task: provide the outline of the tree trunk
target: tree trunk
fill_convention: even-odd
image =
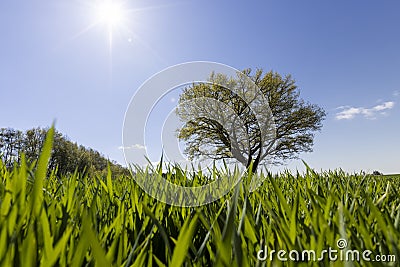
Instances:
[[[253,162],[253,157],[252,159],[251,155],[246,165],[246,168],[249,169],[251,164],[252,164],[252,172],[253,174],[257,172],[257,170],[259,163],[259,157],[257,157]]]

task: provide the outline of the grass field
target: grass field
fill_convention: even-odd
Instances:
[[[47,170],[46,162],[50,154],[51,142],[47,142],[35,170],[23,162],[12,170],[7,170],[0,162],[0,266],[7,266],[399,266],[400,252],[400,176],[385,176],[381,177],[352,175],[339,171],[317,173],[309,168],[304,175],[284,173],[273,177],[269,175],[260,188],[251,194],[247,192],[245,183],[239,183],[226,197],[207,205],[195,208],[174,207],[155,200],[143,192],[130,176],[112,179],[110,174],[106,177],[87,177],[77,173],[59,178],[52,170]],[[387,263],[373,261],[347,262],[340,260],[330,261],[327,257],[319,261],[281,261],[274,255],[273,259],[257,260],[258,250],[292,251],[315,250],[317,256],[328,247],[338,249],[338,239],[344,239],[348,244],[343,250],[371,251],[371,257],[378,255],[395,255],[395,262]],[[184,184],[187,178],[176,169],[170,169],[176,176],[175,182]]]

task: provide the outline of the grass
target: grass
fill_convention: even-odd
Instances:
[[[130,176],[122,176],[112,180],[110,171],[106,177],[90,177],[77,173],[60,177],[46,167],[51,147],[51,132],[35,170],[22,160],[20,166],[8,171],[0,161],[0,266],[254,266],[399,266],[400,252],[400,176],[373,177],[345,173],[339,170],[317,173],[308,167],[306,174],[302,175],[286,172],[273,177],[269,175],[261,187],[253,193],[246,192],[244,183],[240,183],[226,196],[210,204],[195,208],[183,208],[171,206],[157,201],[144,193]],[[385,264],[378,262],[354,262],[349,265],[342,261],[331,262],[326,258],[320,262],[279,261],[275,256],[273,260],[258,261],[257,253],[260,249],[275,250],[314,250],[318,253],[329,247],[337,249],[336,241],[341,238],[347,239],[347,249],[371,250],[373,255],[395,255],[397,261]],[[169,168],[172,174],[186,173],[177,167]],[[187,182],[184,175],[173,182],[183,184]]]

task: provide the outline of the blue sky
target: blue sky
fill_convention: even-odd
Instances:
[[[239,69],[251,67],[291,74],[296,79],[303,99],[322,106],[328,113],[322,132],[316,134],[314,152],[300,156],[316,169],[329,169],[342,168],[347,171],[378,170],[388,173],[399,173],[400,95],[400,30],[400,3],[396,1],[311,1],[128,1],[123,3],[126,11],[123,27],[114,30],[111,50],[107,26],[101,22],[86,30],[94,22],[96,1],[70,0],[53,0],[9,1],[0,1],[0,127],[12,127],[20,129],[50,125],[55,119],[57,128],[78,143],[89,146],[122,163],[122,126],[125,112],[131,98],[139,86],[152,75],[169,66],[188,61],[205,60],[223,63]],[[299,161],[289,163],[288,168],[302,167]]]

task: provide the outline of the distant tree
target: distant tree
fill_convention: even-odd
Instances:
[[[23,146],[22,150],[25,154],[26,158],[28,162],[32,162],[36,160],[39,157],[42,146],[45,139],[46,134],[46,130],[39,128],[28,129],[24,134],[23,141]]]
[[[19,162],[20,158],[19,159],[19,154],[23,146],[22,141],[22,132],[11,128],[1,128],[0,131],[0,155],[2,156],[3,160],[7,167],[11,167],[14,161],[15,162]]]
[[[376,171],[373,171],[372,175],[379,176],[383,175],[384,174],[379,171],[375,170]]]
[[[109,160],[97,151],[83,146],[79,146],[61,133],[55,130],[52,153],[49,162],[49,169],[57,169],[58,175],[64,175],[77,171],[83,175],[92,175],[103,174],[107,172],[107,166],[110,166],[114,176],[123,174],[128,175],[129,171],[125,168],[115,162]],[[45,138],[47,129],[39,128],[30,129],[24,132],[10,128],[0,128],[0,159],[4,162],[7,167],[11,168],[14,163],[19,163],[21,158],[23,152],[29,164],[35,164],[40,155]]]
[[[268,158],[275,164],[283,163],[287,159],[296,158],[300,152],[312,152],[314,133],[322,128],[322,122],[326,114],[322,108],[314,104],[309,103],[300,98],[300,94],[294,79],[290,75],[283,77],[277,73],[271,71],[264,74],[262,70],[258,70],[251,76],[251,70],[247,69],[235,77],[227,77],[221,74],[211,74],[209,82],[194,84],[186,88],[180,96],[177,114],[186,125],[178,131],[178,137],[186,143],[186,152],[191,159],[204,156],[214,159],[224,159],[235,158],[248,168],[252,162],[255,173],[260,163]],[[255,84],[268,103],[273,116],[265,109],[263,115],[270,124],[274,123],[276,130],[274,134],[270,134],[270,129],[263,132],[259,122],[261,118],[255,114],[248,102],[243,99],[248,92],[249,78]],[[225,105],[212,105],[212,101],[197,102],[193,104],[192,100],[204,97],[215,100]],[[227,128],[219,121],[231,126]],[[236,88],[235,92],[226,88]],[[257,107],[258,103],[250,103]],[[228,115],[223,114],[229,110]]]

